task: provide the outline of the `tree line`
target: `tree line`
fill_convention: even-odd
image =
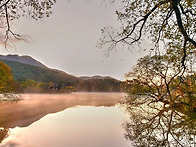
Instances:
[[[36,80],[38,81],[31,79],[14,79],[11,68],[7,65],[4,63],[0,62],[0,93],[7,93],[11,92],[18,93],[54,93],[73,92],[77,91],[88,92],[119,92],[123,91],[121,86],[122,82],[118,80],[110,78],[94,79],[83,80],[78,78],[77,80],[72,81],[68,80],[60,79],[56,81],[49,81],[49,78],[47,82]]]

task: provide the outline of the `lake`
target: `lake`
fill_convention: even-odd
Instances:
[[[10,103],[5,102],[0,104],[0,147],[13,147],[17,146],[28,147],[128,147],[132,146],[130,141],[125,139],[125,130],[123,126],[124,123],[128,118],[124,108],[119,105],[119,101],[124,97],[124,93],[72,93],[68,94],[22,94],[23,100],[18,102]]]
[[[0,102],[0,147],[134,147],[196,147],[196,113],[183,112],[183,111],[175,109],[161,103],[153,103],[137,106],[136,107],[130,99],[126,98],[124,93],[72,93],[68,94],[22,94],[23,101],[13,102]]]

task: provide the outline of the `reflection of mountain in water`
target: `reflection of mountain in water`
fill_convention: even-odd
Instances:
[[[158,147],[168,147],[172,146],[191,147],[195,147],[196,143],[196,114],[194,113],[191,115],[187,115],[180,112],[171,108],[165,106],[159,103],[155,104],[151,104],[147,106],[135,107],[131,106],[129,103],[125,103],[125,105],[124,105],[129,113],[130,117],[130,119],[128,122],[124,123],[124,127],[126,131],[125,137],[133,142],[136,147],[140,146],[141,147],[149,146]]]
[[[27,94],[23,95],[24,100],[16,103],[1,103],[0,106],[0,142],[7,136],[9,128],[13,128],[17,126],[20,127],[25,127],[29,125],[38,120],[46,115],[51,113],[55,113],[66,109],[72,107],[79,106],[77,105],[84,106],[98,106],[96,107],[103,106],[108,107],[113,106],[117,104],[119,100],[123,95],[122,93],[117,93],[113,94],[109,93],[75,93],[73,94],[52,94],[54,95],[46,94]]]

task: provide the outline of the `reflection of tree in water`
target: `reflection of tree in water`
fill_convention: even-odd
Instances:
[[[192,115],[194,116],[186,115],[178,111],[168,107],[159,103],[146,105],[141,105],[140,107],[132,106],[127,102],[124,105],[126,108],[130,116],[130,120],[123,124],[124,129],[125,128],[126,132],[125,137],[130,140],[134,142],[133,145],[142,147],[149,146],[161,146],[159,147],[166,146],[168,147],[173,146],[178,146],[195,147],[196,145],[196,123],[195,114]]]
[[[3,111],[6,109],[0,109],[1,110],[0,113],[0,143],[6,138],[9,136],[9,132],[10,118],[9,120],[10,116],[8,112],[7,114],[7,111]],[[4,93],[0,98],[0,107],[3,108],[1,107],[6,107],[7,104],[15,104],[22,100],[21,96],[19,95],[17,95],[9,93]]]
[[[0,128],[0,143],[8,136],[9,130],[10,129],[4,128]]]

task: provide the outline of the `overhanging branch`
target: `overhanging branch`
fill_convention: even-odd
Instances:
[[[149,16],[159,7],[164,4],[168,2],[168,0],[164,0],[166,1],[162,1],[157,4],[142,18],[135,23],[133,25],[132,29],[129,34],[128,34],[123,38],[119,39],[121,40],[116,41],[116,43],[122,42],[129,38],[134,32],[135,31],[137,26],[141,23],[142,23],[139,30],[139,36],[136,38],[132,40],[134,41],[129,42],[130,45],[136,43],[134,42],[138,42],[141,38],[143,29],[146,22]]]
[[[174,3],[172,6],[172,7],[174,11],[176,16],[177,22],[179,29],[183,36],[186,41],[188,41],[194,45],[195,48],[196,46],[196,41],[194,41],[194,40],[190,38],[183,25],[180,11],[177,4]]]

